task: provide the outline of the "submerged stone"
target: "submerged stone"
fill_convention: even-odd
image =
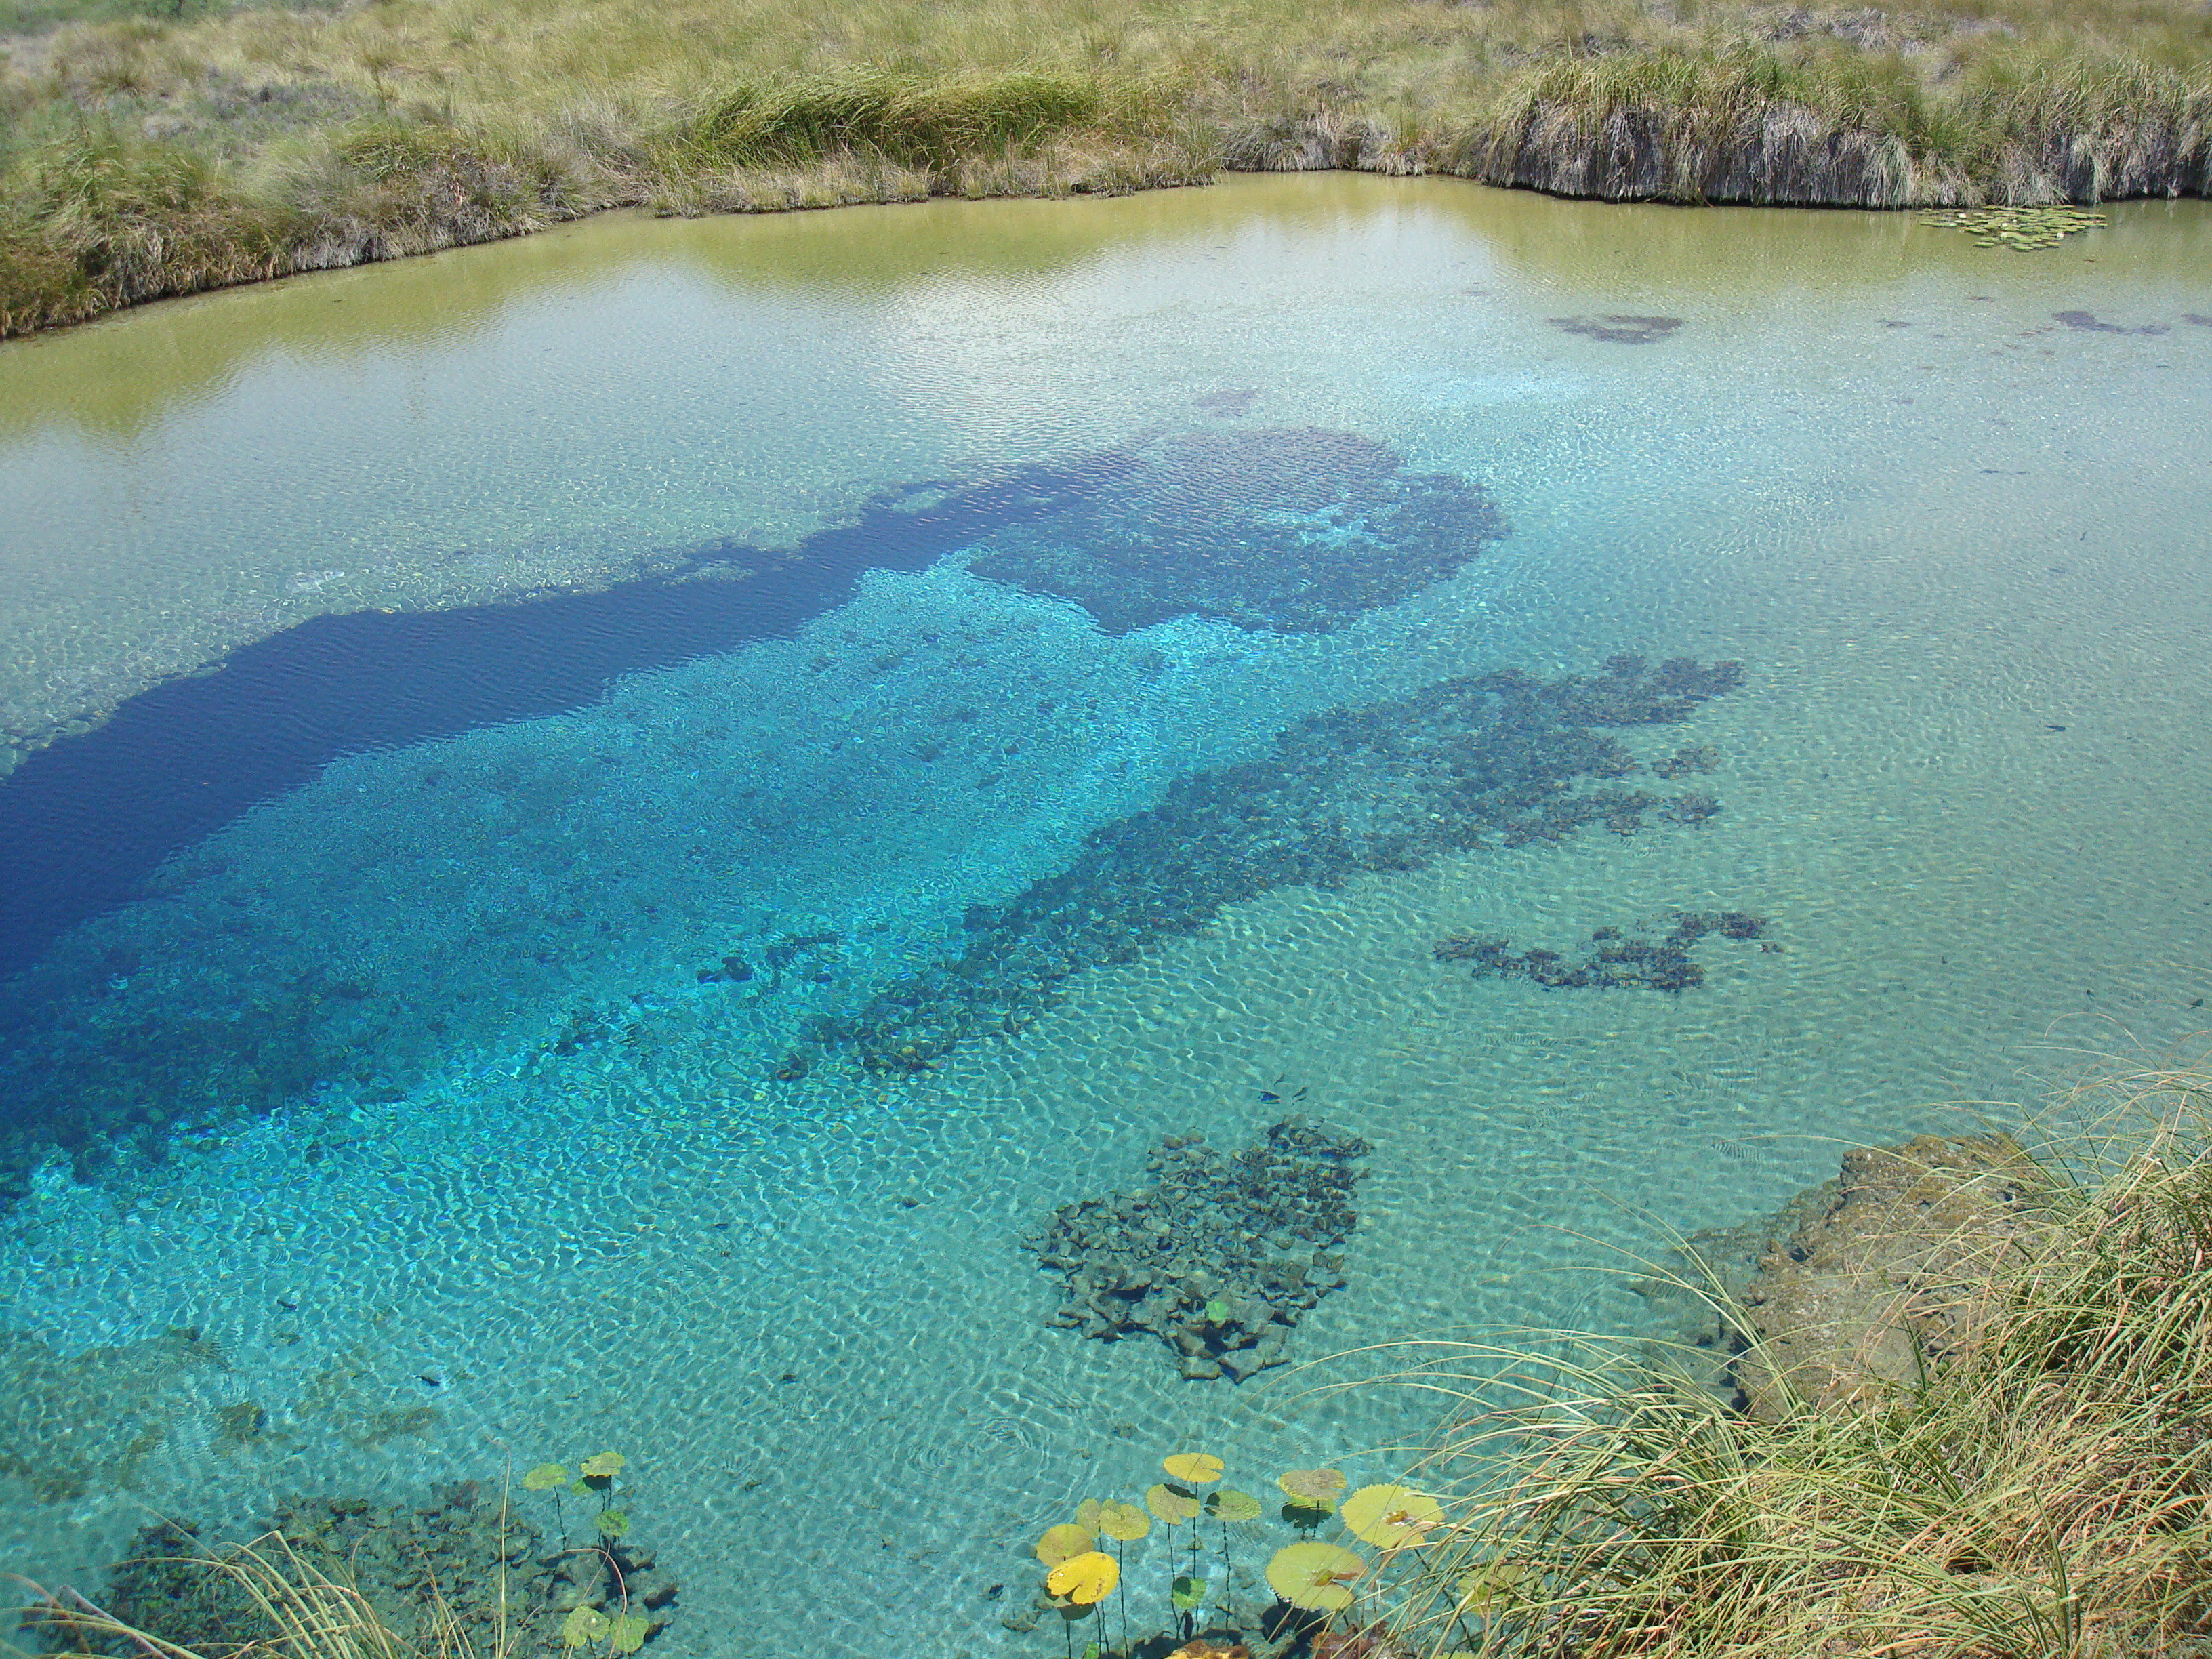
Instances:
[[[1254,1145],[1226,1156],[1198,1141],[1168,1136],[1147,1160],[1141,1192],[1080,1200],[1057,1210],[1044,1233],[1029,1242],[1043,1266],[1064,1277],[1067,1301],[1046,1322],[1105,1340],[1143,1335],[1162,1342],[1188,1380],[1239,1380],[1283,1360],[1290,1330],[1322,1297],[1345,1283],[1342,1256],[1331,1253],[1358,1225],[1351,1206],[1368,1143],[1299,1116],[1274,1123]]]
[[[1674,911],[1670,932],[1656,939],[1614,927],[1601,927],[1589,936],[1591,949],[1577,960],[1540,947],[1514,954],[1510,940],[1458,933],[1437,941],[1431,952],[1438,962],[1472,963],[1475,978],[1522,977],[1547,988],[1637,989],[1676,992],[1702,985],[1705,972],[1688,952],[1705,936],[1712,933],[1734,940],[1758,940],[1765,932],[1765,920],[1742,911],[1706,913]]]

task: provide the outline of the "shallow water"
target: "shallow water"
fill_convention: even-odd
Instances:
[[[1004,1629],[1035,1575],[1030,1540],[1083,1497],[1136,1494],[1167,1450],[1205,1445],[1248,1487],[1316,1460],[1382,1479],[1433,1414],[1419,1397],[1310,1391],[1380,1364],[1185,1382],[1160,1346],[1047,1328],[1058,1291],[1022,1244],[1061,1204],[1131,1188],[1164,1133],[1242,1146],[1292,1105],[1372,1142],[1341,1289],[1297,1325],[1294,1360],[1449,1328],[1638,1319],[1607,1265],[1675,1230],[1736,1222],[1832,1171],[1837,1142],[1946,1126],[1942,1103],[2027,1100],[2094,1053],[2185,1043],[2212,989],[2205,821],[2212,482],[2212,210],[2138,204],[2053,252],[2018,256],[1896,216],[1601,207],[1437,183],[1320,176],[1094,203],[954,204],[741,221],[603,220],[528,241],[182,302],[0,352],[0,714],[17,766],[0,789],[15,978],[0,994],[12,1133],[92,1109],[173,1152],[76,1184],[53,1165],[0,1228],[10,1327],[66,1357],[197,1326],[221,1358],[145,1364],[122,1411],[113,1363],[28,1366],[0,1486],[0,1559],[89,1578],[152,1509],[233,1526],[284,1492],[418,1496],[432,1483],[620,1447],[636,1527],[684,1586],[659,1653],[1048,1653],[1060,1632]],[[1522,835],[1494,792],[1428,809],[1454,726],[1436,689],[1463,675],[1596,676],[1618,653],[1742,662],[1744,681],[1663,724],[1604,728],[1644,763],[1709,745],[1710,774],[1575,777],[1573,788],[1706,793],[1720,808]],[[1662,933],[1673,910],[1753,912],[1765,939],[1699,944],[1705,982],[1674,994],[1476,979],[1431,949],[1458,932],[1576,954],[1601,927]],[[1559,733],[1527,720],[1484,738],[1557,760]],[[1293,764],[1279,737],[1318,714],[1334,737]],[[241,1446],[216,1413],[246,1401],[269,1417]],[[1439,523],[1464,557],[1412,550]]]

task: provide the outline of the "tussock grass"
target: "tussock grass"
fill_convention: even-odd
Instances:
[[[695,128],[695,143],[719,160],[745,165],[791,165],[841,152],[872,153],[908,167],[943,170],[975,154],[1026,143],[1098,119],[1104,102],[1097,84],[1029,69],[938,80],[897,76],[879,68],[852,67],[776,84],[744,84],[708,101]]]
[[[1819,1410],[1801,1401],[1771,1424],[1736,1413],[1662,1350],[1558,1335],[1538,1346],[1430,1347],[1397,1379],[1453,1398],[1459,1424],[1428,1459],[1425,1478],[1462,1493],[1449,1535],[1390,1565],[1393,1585],[1352,1622],[1372,1621],[1347,1652],[1552,1656],[1938,1655],[1984,1659],[2201,1655],[2212,1650],[2212,1071],[2199,1067],[2114,1073],[2063,1102],[2068,1132],[2038,1154],[2032,1201],[2049,1230],[2032,1255],[1996,1269],[1976,1345],[1861,1410]]]
[[[383,0],[315,9],[223,0],[36,0],[41,20],[74,5],[82,20],[8,38],[0,76],[0,331],[19,331],[167,292],[509,234],[617,204],[686,213],[964,195],[1126,190],[1204,180],[1220,167],[1433,172],[1602,198],[1905,206],[2050,202],[2203,190],[2212,174],[2212,11],[2185,0],[1923,0],[1895,9],[1752,0],[1346,0],[1326,8],[1279,0],[860,0],[832,9],[786,0]],[[94,216],[136,222],[176,257],[109,264],[102,235],[48,208],[72,143],[137,158],[89,175],[119,200]],[[154,175],[198,167],[173,210],[145,211]],[[418,137],[419,185],[383,164],[408,154],[395,131]]]

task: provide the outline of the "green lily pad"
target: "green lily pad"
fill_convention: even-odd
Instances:
[[[1179,1575],[1174,1579],[1171,1589],[1171,1603],[1177,1611],[1194,1611],[1205,1603],[1208,1589],[1208,1579],[1190,1575]]]
[[[522,1484],[525,1491],[539,1492],[566,1485],[571,1478],[565,1466],[556,1463],[544,1463],[532,1468],[523,1476]]]
[[[651,1630],[651,1622],[641,1615],[623,1614],[613,1619],[609,1634],[610,1644],[614,1652],[620,1654],[635,1653],[642,1647]]]
[[[619,1509],[609,1509],[600,1512],[596,1518],[597,1528],[601,1534],[611,1540],[624,1537],[630,1528],[630,1520],[626,1511]]]
[[[1206,1496],[1203,1507],[1208,1515],[1220,1521],[1238,1522],[1257,1519],[1262,1514],[1262,1505],[1255,1497],[1237,1490],[1224,1488]]]
[[[613,1625],[605,1613],[596,1607],[586,1605],[573,1609],[563,1621],[561,1630],[562,1643],[571,1648],[586,1646],[605,1639],[611,1632]]]

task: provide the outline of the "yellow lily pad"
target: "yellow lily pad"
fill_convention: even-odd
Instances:
[[[1049,1568],[1055,1568],[1074,1557],[1094,1549],[1097,1539],[1091,1531],[1076,1523],[1061,1523],[1047,1529],[1035,1547],[1035,1553],[1041,1562]]]
[[[1328,1512],[1333,1510],[1349,1482],[1343,1472],[1332,1468],[1288,1470],[1278,1477],[1278,1485],[1296,1506]]]
[[[1357,1553],[1334,1543],[1311,1541],[1288,1545],[1276,1553],[1267,1570],[1267,1582],[1279,1595],[1295,1607],[1311,1611],[1337,1612],[1351,1605],[1355,1593],[1347,1586],[1367,1572],[1367,1562]]]
[[[1152,1523],[1143,1509],[1136,1505],[1109,1499],[1101,1505],[1098,1518],[1098,1530],[1109,1538],[1120,1542],[1137,1541],[1149,1534]]]
[[[624,1456],[618,1452],[608,1451],[586,1458],[580,1467],[583,1476],[588,1479],[611,1479],[620,1474],[627,1465]]]
[[[1078,1606],[1091,1606],[1103,1600],[1118,1583],[1119,1567],[1112,1557],[1095,1550],[1075,1555],[1054,1567],[1048,1577],[1046,1587],[1050,1595],[1065,1597]]]
[[[1376,1485],[1362,1488],[1344,1502],[1340,1516],[1346,1527],[1364,1541],[1385,1548],[1415,1547],[1425,1542],[1427,1533],[1444,1522],[1443,1509],[1435,1498],[1400,1485]]]
[[[1192,1520],[1200,1513],[1200,1504],[1196,1495],[1184,1489],[1165,1484],[1157,1484],[1148,1488],[1146,1496],[1146,1505],[1159,1520],[1170,1526]]]
[[[1223,1460],[1214,1455],[1201,1453],[1188,1453],[1172,1455],[1163,1460],[1163,1467],[1168,1474],[1177,1480],[1197,1485],[1209,1484],[1219,1479],[1224,1469]]]

